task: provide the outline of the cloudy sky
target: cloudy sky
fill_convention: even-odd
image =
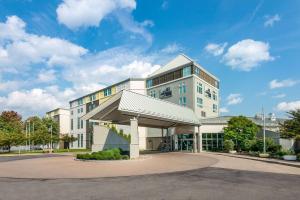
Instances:
[[[243,1],[227,0],[212,0],[206,1],[190,0],[188,4],[183,0],[158,0],[154,1],[136,0],[59,0],[46,1],[33,0],[0,0],[0,110],[14,109],[24,116],[37,114],[42,116],[46,111],[59,107],[67,107],[69,100],[129,77],[145,77],[152,72],[180,53],[184,53],[221,79],[221,107],[222,115],[242,114],[251,116],[261,111],[263,105],[267,112],[273,112],[284,117],[287,110],[300,108],[300,68],[299,64],[300,46],[300,1],[248,0]]]

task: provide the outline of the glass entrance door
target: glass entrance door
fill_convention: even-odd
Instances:
[[[191,134],[181,134],[179,135],[178,136],[178,150],[180,151],[193,152],[193,135]]]

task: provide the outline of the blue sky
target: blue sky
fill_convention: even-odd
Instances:
[[[13,109],[25,116],[38,114],[42,115],[47,111],[56,107],[66,107],[71,99],[129,77],[144,77],[158,68],[180,53],[186,54],[220,79],[221,83],[221,115],[233,115],[242,114],[251,116],[261,111],[262,104],[267,112],[272,112],[284,117],[287,110],[300,108],[300,69],[299,65],[300,45],[300,2],[296,0],[281,1],[277,0],[247,0],[243,1],[227,0],[191,1],[175,0],[138,1],[132,0],[54,0],[50,1],[28,0],[0,0],[0,110]]]

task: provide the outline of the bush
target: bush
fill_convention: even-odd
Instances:
[[[280,157],[282,157],[286,155],[294,155],[294,152],[290,150],[281,150],[277,152],[276,155]]]
[[[281,150],[281,145],[277,145],[271,138],[266,138],[266,151],[268,152],[275,153]],[[254,151],[263,152],[263,145],[264,147],[263,143],[264,143],[262,138],[259,138],[254,141],[253,142],[250,148],[251,151]]]
[[[255,145],[256,141],[257,140],[245,140],[242,144],[242,150],[245,151],[250,151],[253,145]]]
[[[122,150],[118,148],[113,148],[115,149],[110,149],[102,151],[96,152],[91,153],[91,154],[88,153],[84,154],[77,154],[76,157],[77,159],[90,160],[116,160],[129,159],[129,156],[125,154],[122,154],[123,151]]]
[[[224,149],[229,152],[230,150],[231,152],[234,148],[234,142],[231,140],[225,140],[224,143]]]

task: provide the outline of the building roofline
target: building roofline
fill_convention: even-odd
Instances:
[[[66,108],[62,108],[60,107],[55,109],[54,109],[47,112],[46,113],[46,114],[59,110],[65,110],[69,111],[70,110]]]
[[[79,97],[75,99],[69,101],[69,103],[73,102],[85,97],[89,96],[93,94],[109,88],[129,81],[143,81],[146,79],[144,78],[128,78],[126,79],[121,81],[105,87],[95,91]]]
[[[214,75],[207,71],[207,70],[194,60],[189,57],[183,53],[178,54],[183,56],[190,61],[190,63],[194,64],[196,66],[209,75],[216,80],[220,82],[220,79],[218,78]],[[145,79],[148,79],[158,77],[165,74],[169,73],[169,72],[177,70],[177,69],[182,67],[182,66],[186,65],[185,63],[184,65],[180,65],[170,70],[163,72],[159,74],[154,74],[156,75],[151,76],[151,74]],[[165,64],[162,68],[166,65],[167,64]],[[155,73],[154,71],[153,73]]]

